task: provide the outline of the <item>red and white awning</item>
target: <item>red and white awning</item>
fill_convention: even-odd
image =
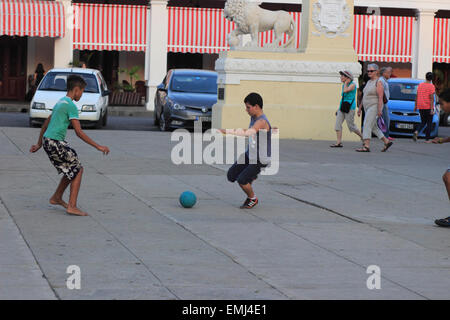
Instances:
[[[217,53],[221,51],[225,51],[229,49],[226,39],[226,35],[236,28],[235,24],[224,18],[223,9],[192,8],[180,7],[168,7],[168,23],[169,27],[168,34],[168,51],[173,52],[208,53]]]
[[[223,10],[218,9],[169,7],[169,20],[168,51],[175,52],[206,53],[216,53],[230,49],[226,40],[227,35],[235,28],[235,24],[225,19],[223,15]],[[353,43],[359,59],[363,61],[398,62],[412,62],[412,38],[414,23],[414,17],[390,16],[378,16],[354,15],[355,29]],[[300,20],[301,12],[290,12],[297,24],[296,47],[299,48],[300,44],[301,25]],[[273,30],[260,34],[259,42],[261,46],[272,42],[274,38]],[[287,41],[288,36],[284,35],[283,44]]]
[[[229,33],[236,28],[236,25],[225,18],[222,9],[194,8],[180,7],[168,7],[169,15],[168,51],[173,52],[206,53],[217,53],[221,51],[226,51],[230,49],[227,42],[226,38]],[[260,33],[259,41],[261,46],[272,42],[274,38],[273,31]],[[291,14],[297,23],[297,30],[298,34],[296,44],[299,48],[300,22],[300,12],[292,12]],[[288,37],[284,35],[283,44],[287,41]]]
[[[94,50],[145,51],[146,47],[146,27],[147,23],[146,6],[113,5],[74,3],[74,49]],[[168,51],[173,52],[206,53],[216,53],[229,50],[227,35],[237,26],[224,17],[222,9],[175,7],[168,7]],[[354,26],[353,45],[360,61],[396,62],[411,62],[413,41],[414,17],[394,16],[380,16],[354,15]],[[450,62],[450,19],[435,19],[433,60],[439,62]],[[300,47],[300,25],[301,12],[290,12],[297,24],[296,48]],[[261,46],[272,42],[274,37],[273,31],[261,33],[259,41]],[[44,3],[38,5],[44,6],[50,3],[60,9],[63,18],[63,7],[56,2],[36,1],[24,1],[31,8],[35,2]],[[1,5],[8,4],[10,9],[13,2],[17,6],[18,1],[6,0],[0,0]],[[4,21],[0,20],[0,30],[6,29]],[[283,44],[288,40],[285,34]],[[62,21],[60,26],[64,28]]]
[[[392,16],[380,16],[354,15],[354,36],[353,43],[355,50],[358,55],[359,60],[364,61],[395,62],[411,62],[412,58],[412,48],[414,21],[414,17]]]
[[[440,18],[435,18],[434,23],[434,43],[433,58],[433,62],[450,63],[450,19]]]
[[[0,35],[19,36],[57,37],[64,37],[65,31],[65,20],[64,7],[61,2],[51,1],[12,0],[0,0]]]
[[[74,9],[74,28],[73,33],[74,45],[74,49],[85,50],[107,50],[130,51],[145,51],[146,47],[146,34],[147,6],[118,5],[91,4],[81,3],[73,3]]]

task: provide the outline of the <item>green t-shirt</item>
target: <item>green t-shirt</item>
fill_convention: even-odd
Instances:
[[[78,110],[73,100],[66,96],[59,100],[53,109],[50,122],[46,131],[44,134],[44,137],[60,141],[65,139],[68,127],[71,119],[78,119]]]

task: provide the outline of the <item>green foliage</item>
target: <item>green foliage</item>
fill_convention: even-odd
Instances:
[[[129,78],[129,84],[122,86],[122,89],[125,91],[134,91],[135,89],[134,84],[133,86],[133,81],[137,81],[140,80],[138,73],[140,69],[140,66],[133,66],[132,68],[128,69],[124,68],[119,70],[120,73],[125,73]]]

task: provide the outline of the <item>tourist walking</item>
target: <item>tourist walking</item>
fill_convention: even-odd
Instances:
[[[330,147],[335,148],[339,148],[343,147],[342,140],[342,125],[345,120],[350,131],[356,133],[362,140],[362,134],[358,129],[354,122],[355,113],[356,109],[356,94],[357,90],[356,85],[353,80],[354,79],[353,74],[349,71],[340,71],[340,79],[342,83],[341,98],[340,104],[339,108],[336,113],[336,121],[335,128],[337,136],[337,140],[336,144],[331,145]]]
[[[379,68],[377,64],[369,64],[367,71],[370,79],[365,86],[363,93],[363,100],[358,111],[358,116],[361,116],[361,107],[363,107],[365,111],[365,117],[363,131],[363,147],[356,150],[358,152],[370,152],[370,142],[372,134],[373,133],[381,140],[385,143],[382,152],[387,151],[392,146],[393,142],[388,140],[384,135],[377,123],[378,118],[382,116],[384,89],[382,84],[379,80]]]
[[[419,110],[420,115],[421,119],[421,124],[415,126],[415,130],[412,137],[414,141],[417,141],[418,133],[422,131],[426,127],[425,133],[426,137],[425,138],[427,143],[431,143],[430,138],[431,133],[433,116],[435,111],[434,108],[434,101],[435,87],[432,82],[433,78],[433,73],[429,71],[426,75],[426,82],[419,84],[416,97],[414,111]]]
[[[382,115],[383,120],[386,126],[386,131],[384,131],[384,133],[385,137],[392,141],[394,139],[390,137],[390,129],[389,131],[390,121],[389,110],[387,102],[388,102],[390,98],[390,94],[388,80],[391,78],[392,74],[392,68],[390,67],[384,67],[380,69],[381,78],[380,76],[380,80],[382,83],[384,88],[384,92],[386,99],[386,103],[384,103],[384,105]]]

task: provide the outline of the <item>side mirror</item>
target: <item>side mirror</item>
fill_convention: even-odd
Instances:
[[[102,92],[102,96],[108,96],[112,93],[108,90],[106,90]]]
[[[163,83],[162,83],[158,85],[157,88],[158,91],[162,91],[167,92],[167,88],[166,90],[165,87]]]

